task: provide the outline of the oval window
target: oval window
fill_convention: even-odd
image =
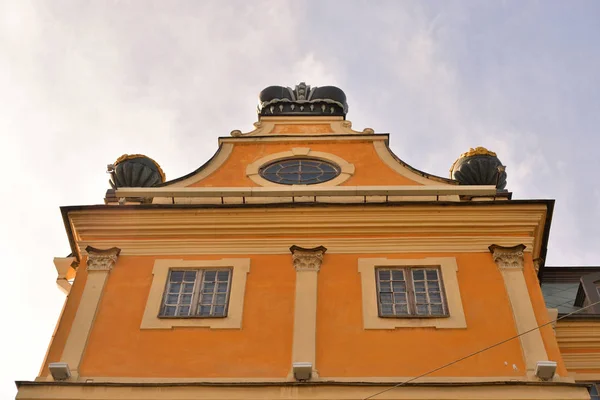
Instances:
[[[316,184],[332,180],[340,174],[340,169],[337,165],[317,159],[301,158],[281,160],[269,164],[261,168],[259,172],[261,177],[267,180],[275,183],[291,185],[296,184]]]

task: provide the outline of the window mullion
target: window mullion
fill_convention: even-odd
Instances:
[[[194,283],[194,288],[193,292],[192,301],[193,313],[190,315],[198,315],[200,297],[201,293],[200,294],[201,288],[201,283],[203,279],[203,270],[198,268],[196,276],[196,280]]]
[[[416,310],[414,290],[412,272],[412,268],[405,268],[404,273],[406,281],[407,292],[407,296],[409,311],[409,315],[416,315]]]

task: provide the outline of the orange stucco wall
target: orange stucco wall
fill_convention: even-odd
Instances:
[[[81,367],[81,374],[87,376],[201,377],[261,377],[284,376],[289,372],[292,338],[295,271],[290,265],[290,255],[274,256],[253,256],[250,273],[248,274],[243,318],[243,329],[211,330],[207,328],[178,328],[162,330],[139,330],[151,282],[154,257],[120,257],[109,277]],[[230,257],[248,257],[236,255]]]
[[[355,174],[341,185],[421,185],[397,173],[381,161],[371,141],[338,142],[334,141],[328,142],[307,140],[306,142],[273,143],[241,143],[235,144],[230,156],[218,170],[204,179],[188,186],[196,187],[258,186],[246,176],[246,169],[247,165],[267,155],[290,150],[295,147],[310,147],[311,150],[332,153],[355,165]]]
[[[55,334],[49,346],[47,354],[40,372],[40,376],[44,376],[48,374],[48,364],[54,362],[59,362],[66,342],[81,299],[87,278],[87,274],[85,261],[79,264],[83,267],[78,268],[76,276],[69,294],[67,298],[61,318],[56,329]]]
[[[290,369],[293,328],[295,273],[290,255],[236,255],[230,257],[248,257],[252,260],[247,282],[242,330],[213,330],[206,328],[179,328],[163,330],[139,330],[151,282],[154,257],[121,257],[109,277],[81,367],[81,376],[180,377],[285,377]],[[459,267],[458,276],[468,329],[403,328],[394,330],[366,331],[362,329],[361,285],[356,259],[381,255],[357,255],[327,254],[319,274],[317,321],[317,367],[322,376],[343,377],[412,376],[458,358],[515,334],[514,322],[502,278],[489,254],[464,253],[456,255]],[[523,376],[524,366],[518,340],[436,373],[440,376]],[[385,255],[389,258],[417,258],[450,254]]]

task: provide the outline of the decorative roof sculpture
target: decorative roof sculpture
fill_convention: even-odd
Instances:
[[[259,101],[258,110],[259,118],[262,116],[296,116],[300,115],[313,116],[341,116],[345,117],[348,111],[348,106],[345,93],[339,88],[334,86],[312,87],[302,82],[293,88],[280,86],[270,86],[262,90],[259,95]]]
[[[110,185],[115,189],[121,187],[151,187],[159,184],[165,182],[166,178],[159,164],[152,159],[142,154],[133,154],[129,155],[125,154],[120,157],[112,164],[108,166],[108,171],[111,175]]]
[[[504,191],[507,183],[506,181],[507,175],[505,171],[505,167],[494,152],[490,151],[483,147],[475,147],[464,153],[455,161],[450,170],[451,178],[456,180],[462,185],[494,185],[500,191]]]

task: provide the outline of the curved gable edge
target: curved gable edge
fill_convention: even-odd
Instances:
[[[156,186],[157,187],[164,187],[168,186],[177,187],[185,187],[204,179],[220,168],[227,160],[231,154],[233,149],[233,143],[222,143],[219,147],[214,155],[205,163],[193,172],[183,176],[163,183]]]
[[[373,144],[377,153],[380,158],[386,165],[399,174],[407,178],[424,185],[438,185],[441,183],[448,185],[459,185],[458,181],[433,175],[424,172],[414,168],[397,157],[390,148],[387,140],[383,141],[374,141]]]

